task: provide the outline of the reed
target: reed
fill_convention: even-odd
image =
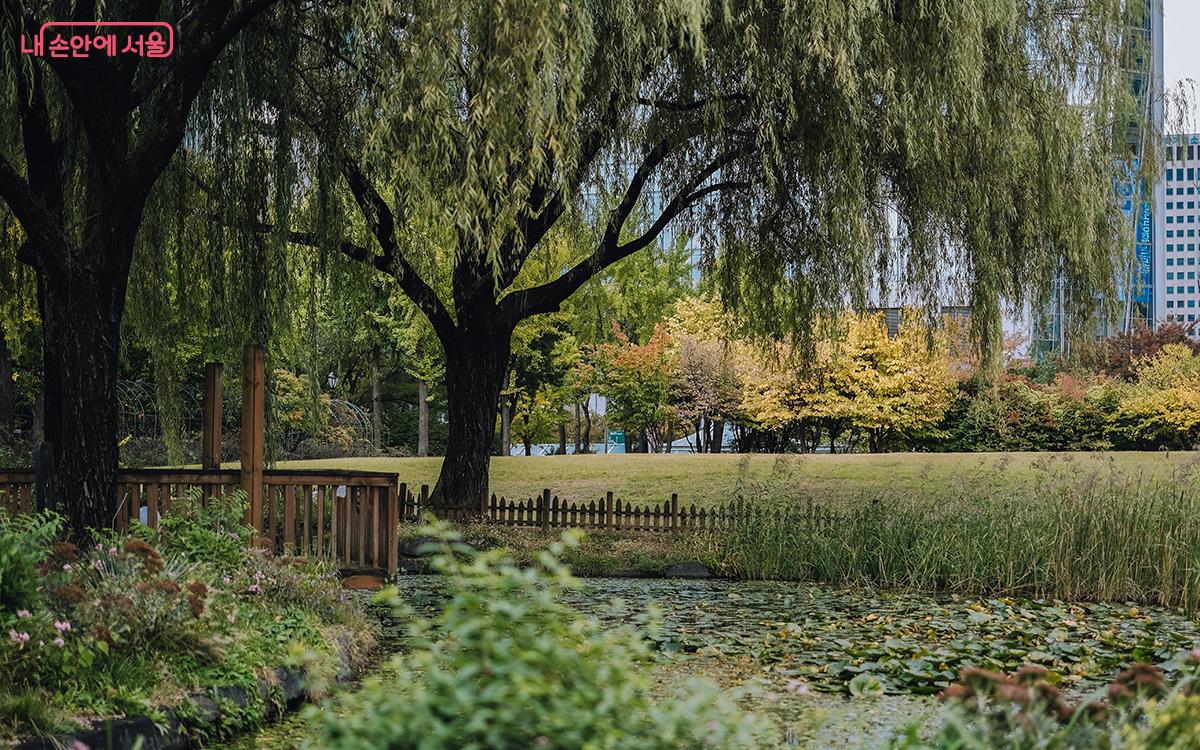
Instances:
[[[1031,485],[1014,491],[992,474],[952,486],[933,484],[922,490],[877,491],[869,497],[824,503],[779,496],[788,492],[786,482],[750,487],[743,498],[750,508],[785,507],[784,512],[750,511],[728,530],[694,536],[690,542],[700,555],[715,561],[725,574],[738,578],[803,580],[841,585],[863,585],[980,595],[1013,595],[1081,601],[1124,601],[1181,607],[1195,614],[1200,608],[1200,469],[1187,465],[1165,476],[1107,470],[1074,476],[1048,472]]]

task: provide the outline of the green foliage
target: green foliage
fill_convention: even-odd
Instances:
[[[314,747],[342,750],[353,748],[490,748],[660,749],[757,747],[755,721],[740,715],[713,687],[697,685],[674,701],[653,700],[643,665],[648,655],[646,644],[630,626],[605,628],[560,602],[561,592],[576,585],[557,559],[561,545],[542,555],[537,568],[519,569],[501,551],[462,556],[444,530],[433,530],[444,542],[437,566],[448,578],[449,597],[435,621],[415,620],[409,648],[392,660],[394,676],[370,679],[360,692],[339,702],[337,713],[327,713],[324,736]]]
[[[1021,376],[1007,375],[998,382],[989,384],[978,376],[960,384],[957,397],[935,435],[920,444],[937,450],[960,451],[1101,450],[1114,447],[1109,425],[1116,406],[1117,384],[1102,377],[1078,378],[1060,372],[1049,384],[1041,384]]]
[[[194,488],[187,497],[173,504],[171,512],[158,521],[158,538],[165,552],[198,562],[211,568],[216,574],[225,575],[236,573],[245,567],[247,559],[247,543],[254,538],[254,529],[243,524],[244,492],[240,490],[204,500],[200,488]]]
[[[35,515],[11,514],[0,511],[0,625],[7,624],[17,610],[31,608],[36,605],[40,595],[37,572],[38,567],[48,556],[51,544],[62,531],[61,519],[49,513]]]
[[[45,516],[3,522],[4,588],[14,596],[0,607],[0,671],[10,678],[0,689],[0,738],[60,731],[70,726],[67,717],[154,713],[160,701],[174,701],[193,690],[233,686],[244,688],[252,699],[250,708],[228,717],[244,725],[260,722],[265,708],[256,686],[260,669],[281,666],[295,641],[327,661],[335,651],[334,638],[350,642],[357,657],[374,642],[362,612],[346,602],[339,583],[321,563],[273,557],[247,545],[255,537],[242,528],[235,498],[203,507],[195,497],[177,504],[158,531],[136,526],[132,535],[101,534],[87,549],[55,538],[61,524]]]
[[[426,210],[429,196],[443,196],[444,223],[460,233],[452,264],[476,273],[489,265],[499,295],[520,266],[539,255],[520,245],[526,216],[540,216],[549,195],[577,209],[595,192],[608,210],[630,193],[624,212],[600,211],[592,235],[598,240],[612,217],[615,237],[673,216],[670,198],[688,199],[716,164],[722,178],[695,209],[676,216],[680,235],[705,224],[721,242],[721,285],[738,316],[759,329],[803,328],[817,310],[842,309],[847,296],[862,304],[872,279],[863,270],[888,266],[897,222],[907,278],[921,291],[937,289],[937,264],[954,251],[972,269],[977,332],[991,336],[1001,298],[1023,300],[1061,270],[1072,289],[1111,291],[1123,266],[1120,213],[1106,196],[1127,144],[1110,138],[1114,123],[1138,117],[1123,74],[1128,30],[1143,10],[1142,2],[1091,0],[1066,11],[1051,2],[948,2],[915,14],[885,12],[869,1],[819,9],[764,2],[729,7],[707,2],[606,6],[533,0],[499,10],[486,4],[456,3],[400,24],[395,6],[372,0],[357,4],[355,63],[364,76],[335,75],[327,84],[326,104],[357,111],[348,124],[366,128],[366,146],[355,160],[397,192],[395,214],[408,217]],[[660,179],[661,199],[628,179],[639,165]],[[1055,249],[1070,237],[1087,250],[1064,260]],[[416,240],[407,251],[414,266],[433,255]],[[1091,308],[1100,297],[1083,292],[1070,296],[1080,308]],[[318,112],[313,118],[326,131],[339,122]],[[365,97],[346,94],[348,81],[365,87]],[[1148,148],[1142,166],[1152,173],[1155,149]],[[452,276],[444,269],[426,274],[431,279]]]
[[[1200,352],[1184,344],[1167,344],[1156,354],[1139,362],[1135,371],[1136,381],[1124,389],[1113,420],[1128,442],[1137,446],[1188,449],[1200,444]]]
[[[1153,354],[1132,360],[1125,379],[1117,379],[1102,373],[1057,371],[1047,382],[1013,372],[990,384],[977,376],[960,384],[958,395],[936,433],[919,444],[930,449],[956,451],[1099,450],[1110,449],[1189,449],[1200,443],[1200,355],[1192,346],[1172,342],[1158,348]]]

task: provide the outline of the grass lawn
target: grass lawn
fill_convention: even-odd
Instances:
[[[598,499],[610,490],[626,501],[658,503],[667,500],[672,492],[678,493],[681,504],[715,505],[731,499],[742,487],[746,496],[832,500],[864,497],[886,490],[891,495],[909,488],[915,491],[932,482],[944,488],[999,477],[1015,490],[1049,479],[1111,471],[1163,478],[1200,464],[1200,452],[1111,452],[1103,453],[1000,453],[940,454],[918,453],[822,455],[721,454],[717,455],[599,455],[531,457],[493,457],[490,483],[493,493],[511,498],[533,497],[547,487],[558,496],[575,501]],[[442,458],[355,458],[281,462],[280,468],[366,470],[394,472],[412,487],[435,483]]]

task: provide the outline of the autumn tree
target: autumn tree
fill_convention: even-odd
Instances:
[[[1151,448],[1193,449],[1200,443],[1200,352],[1184,344],[1172,343],[1164,346],[1154,355],[1135,361],[1135,381],[1121,396],[1115,417],[1116,424],[1138,447]]]
[[[831,451],[836,451],[839,437],[848,430],[866,433],[871,452],[885,451],[895,439],[915,434],[938,423],[951,403],[955,388],[957,360],[951,342],[952,326],[928,327],[909,314],[892,338],[882,314],[844,314],[844,324],[838,335],[818,340],[810,357],[801,361],[788,357],[792,349],[784,343],[768,349],[745,346],[740,360],[743,385],[742,408],[746,419],[759,429],[783,432],[785,446],[796,439],[802,447],[815,447],[822,433],[827,434]]]
[[[811,407],[816,414],[842,417],[851,427],[867,433],[870,452],[884,452],[895,439],[937,424],[950,404],[955,383],[947,354],[944,330],[935,332],[931,342],[928,329],[912,320],[902,321],[896,336],[891,337],[882,313],[848,317],[845,337],[837,343],[826,382],[813,398]]]
[[[728,317],[717,299],[709,299],[693,296],[682,299],[675,305],[674,314],[667,322],[667,328],[674,342],[677,354],[676,393],[678,417],[695,426],[698,452],[720,452],[726,423],[737,415],[742,400],[742,384],[737,369],[736,344],[728,330]]]
[[[1129,330],[1124,330],[1100,342],[1093,343],[1082,349],[1080,360],[1083,367],[1127,380],[1133,380],[1139,363],[1154,356],[1167,345],[1180,344],[1200,353],[1200,341],[1195,340],[1196,324],[1171,321],[1161,321],[1150,327],[1139,321]]]
[[[794,361],[791,344],[781,342],[768,347],[742,342],[735,343],[738,376],[742,386],[740,397],[741,422],[738,442],[741,450],[763,450],[773,452],[789,452],[797,446],[803,451],[816,445],[821,427],[814,419],[809,404],[817,392],[819,374],[828,371],[828,347],[822,342],[815,347],[804,364]],[[836,452],[834,444],[838,429],[832,428],[831,433],[831,451]]]
[[[658,326],[645,344],[636,344],[614,323],[616,342],[598,346],[593,358],[600,373],[600,392],[607,400],[607,416],[610,424],[620,425],[627,433],[637,437],[642,450],[647,453],[658,452],[669,443],[675,413],[671,404],[677,360],[670,336],[663,324]]]

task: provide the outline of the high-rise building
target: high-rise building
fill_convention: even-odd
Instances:
[[[1187,324],[1197,322],[1200,314],[1200,281],[1196,278],[1200,268],[1200,208],[1200,134],[1170,135],[1166,140],[1166,146],[1162,209],[1159,213],[1164,217],[1163,239],[1156,269],[1156,281],[1155,310],[1157,319]]]
[[[1129,159],[1121,165],[1124,176],[1115,184],[1116,198],[1129,224],[1130,234],[1134,242],[1132,257],[1136,265],[1123,275],[1126,281],[1118,291],[1121,313],[1117,321],[1099,320],[1094,322],[1095,337],[1099,339],[1143,325],[1151,328],[1176,308],[1166,306],[1165,288],[1177,286],[1165,274],[1167,260],[1166,245],[1176,246],[1175,218],[1168,219],[1163,207],[1168,198],[1165,179],[1148,179],[1142,168],[1149,149],[1158,147],[1163,130],[1164,110],[1163,0],[1145,0],[1145,12],[1130,30],[1125,71],[1138,111],[1126,130]],[[1068,308],[1067,290],[1061,280],[1056,280],[1040,315],[1034,317],[1031,336],[1034,354],[1063,352],[1069,345],[1065,316]],[[1171,204],[1177,204],[1172,189]]]
[[[1126,72],[1129,78],[1132,93],[1138,105],[1137,117],[1127,130],[1127,141],[1132,157],[1128,180],[1121,194],[1122,210],[1132,223],[1136,266],[1132,275],[1133,287],[1122,291],[1124,312],[1119,326],[1124,331],[1139,325],[1151,327],[1164,316],[1158,302],[1161,295],[1165,217],[1163,211],[1165,188],[1163,177],[1148,180],[1141,167],[1148,149],[1158,147],[1164,120],[1164,99],[1163,0],[1146,0],[1146,11],[1137,27],[1131,30]]]

